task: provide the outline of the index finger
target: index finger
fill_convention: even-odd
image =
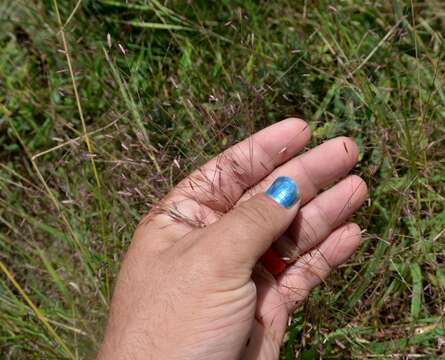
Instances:
[[[266,176],[279,165],[291,158],[306,145],[310,137],[310,129],[305,121],[295,118],[289,118],[266,128],[228,149],[208,162],[178,184],[168,196],[168,201],[176,201],[190,198],[216,212],[225,212],[232,208],[246,189],[254,185]]]

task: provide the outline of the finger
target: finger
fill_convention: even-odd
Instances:
[[[312,199],[323,188],[333,183],[344,176],[351,170],[358,160],[358,146],[353,140],[347,137],[338,137],[328,141],[289,161],[279,167],[244,195],[240,201],[244,201],[251,196],[257,193],[262,192],[267,188],[274,179],[285,174],[295,180],[299,184],[302,196],[301,199],[302,206]]]
[[[278,286],[276,279],[260,262],[255,268],[252,277],[255,283],[257,290],[257,297],[256,318],[268,332],[271,338],[275,340],[276,343],[280,344],[286,330],[289,316],[286,304]]]
[[[306,122],[300,119],[290,118],[268,127],[255,134],[225,151],[195,171],[178,185],[169,196],[170,201],[181,200],[185,198],[192,199],[202,205],[219,212],[225,212],[232,208],[245,190],[255,184],[267,175],[277,166],[288,160],[292,157],[306,145],[310,137],[310,130]]]
[[[361,241],[361,232],[358,225],[351,223],[340,227],[336,230],[322,243],[316,248],[305,255],[294,264],[287,269],[278,280],[280,290],[288,307],[288,311],[293,311],[298,304],[306,298],[309,292],[329,275],[333,268],[346,261],[352,255],[359,245]]]
[[[216,267],[243,273],[250,277],[252,269],[258,260],[270,246],[288,227],[297,213],[299,205],[299,192],[297,184],[288,177],[279,177],[271,186],[266,193],[258,194],[235,208],[226,214],[217,222],[209,226],[202,231],[197,246],[200,251],[213,259]]]
[[[282,338],[277,339],[277,336],[270,334],[269,330],[255,318],[250,335],[249,341],[243,354],[242,359],[246,360],[269,359],[278,359],[280,354],[281,342]]]
[[[301,208],[290,228],[287,233],[273,244],[274,250],[288,263],[295,261],[300,256],[326,239],[332,231],[345,222],[356,211],[357,211],[366,199],[368,193],[366,183],[359,176],[353,175],[344,179],[329,189],[325,191]]]

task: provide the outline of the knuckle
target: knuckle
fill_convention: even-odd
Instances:
[[[332,229],[333,225],[329,217],[325,212],[321,204],[320,205],[317,201],[313,201],[313,209],[315,214],[315,218],[321,219],[320,223],[326,226],[327,230],[324,231],[330,232]]]
[[[305,249],[305,250],[312,247],[316,244],[320,242],[323,238],[327,237],[332,230],[332,224],[327,220],[326,216],[319,206],[312,206],[303,210],[299,215],[299,228],[297,228],[298,241],[301,247]]]
[[[275,212],[271,208],[270,203],[266,203],[270,200],[262,197],[256,197],[256,201],[252,204],[253,203],[246,203],[242,205],[238,208],[238,213],[244,224],[260,229],[265,230],[272,227],[275,219]]]
[[[303,263],[301,270],[301,275],[305,280],[305,281],[311,288],[323,281],[332,270],[333,266],[329,263],[324,255],[320,254],[311,254],[311,256],[308,256]]]

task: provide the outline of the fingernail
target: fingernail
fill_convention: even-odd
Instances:
[[[294,241],[286,235],[282,235],[273,245],[273,249],[279,254],[281,258],[285,263],[289,263],[293,262],[301,256],[301,252],[295,241]]]
[[[281,206],[285,208],[290,208],[298,201],[299,197],[299,190],[298,186],[296,182],[290,178],[285,176],[281,176],[276,179],[269,188],[266,192],[266,195],[273,199],[275,201]]]
[[[263,264],[269,272],[273,275],[278,275],[284,271],[286,267],[286,265],[280,258],[272,249],[268,249],[266,253],[261,257],[261,260]]]

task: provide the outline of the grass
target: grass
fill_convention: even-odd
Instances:
[[[370,200],[355,219],[365,229],[363,246],[347,264],[339,268],[328,282],[314,292],[293,319],[282,354],[283,359],[401,357],[438,357],[445,352],[445,243],[445,130],[444,51],[445,5],[442,1],[416,2],[412,1],[372,2],[356,0],[338,2],[314,1],[151,1],[133,0],[27,1],[0,2],[0,299],[0,352],[3,358],[90,358],[98,348],[119,261],[128,244],[138,219],[191,169],[252,132],[287,116],[301,116],[309,121],[314,134],[312,145],[342,133],[354,137],[361,147],[360,163],[355,169],[370,185]]]

